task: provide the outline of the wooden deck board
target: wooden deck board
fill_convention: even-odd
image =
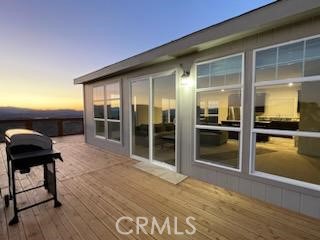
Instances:
[[[57,164],[57,170],[59,198],[64,205],[60,208],[53,208],[53,203],[47,203],[20,213],[19,215],[20,223],[14,226],[7,225],[12,214],[10,209],[5,209],[3,201],[0,201],[0,239],[11,239],[79,240],[128,239],[133,240],[194,239],[199,240],[218,239],[222,240],[235,239],[288,239],[292,240],[305,239],[320,239],[320,221],[246,197],[200,181],[190,178],[177,185],[171,184],[161,179],[141,171],[131,166],[136,162],[127,157],[104,151],[84,143],[82,135],[69,137],[57,138],[55,147],[62,152],[65,161]],[[150,223],[146,228],[148,234],[121,235],[115,228],[116,220],[123,216],[133,217],[144,216],[151,220],[153,216],[161,223],[168,216],[172,222],[176,216],[179,230],[188,228],[185,222],[185,217],[192,216],[196,218],[195,224],[197,231],[195,235],[191,236],[186,235],[150,234]],[[29,175],[18,175],[17,187],[21,189],[37,185],[43,174],[41,168],[34,168]],[[39,188],[38,190],[19,195],[18,204],[23,205],[33,203],[47,197],[47,193]],[[3,143],[0,147],[0,184],[5,194],[7,190],[5,153]],[[132,221],[123,221],[120,226],[122,230],[136,229],[136,219]]]

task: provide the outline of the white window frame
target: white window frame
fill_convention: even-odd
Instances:
[[[266,47],[255,49],[253,50],[252,71],[251,108],[251,116],[250,139],[250,152],[249,173],[250,175],[262,178],[273,180],[279,182],[290,184],[296,186],[310,189],[320,191],[320,185],[315,184],[302,181],[272,174],[258,171],[255,170],[255,162],[256,138],[256,134],[260,133],[267,134],[277,135],[282,136],[296,136],[307,137],[320,138],[320,132],[297,131],[293,131],[272,129],[260,129],[254,127],[255,119],[255,95],[257,87],[283,85],[291,83],[296,83],[320,81],[320,75],[314,76],[295,78],[291,78],[280,80],[271,80],[256,82],[255,76],[256,70],[256,53],[260,51],[269,49],[276,48],[294,43],[300,42],[304,41],[303,58],[303,67],[302,71],[304,76],[305,55],[306,47],[306,41],[309,40],[319,38],[320,34],[312,36],[291,41],[284,42],[279,44],[271,45]],[[275,63],[278,64],[278,61]],[[278,59],[278,53],[277,56]],[[277,70],[277,64],[276,67]]]
[[[121,92],[122,86],[122,82],[119,78],[119,80],[116,80],[105,83],[104,91],[105,101],[104,99],[105,104],[104,108],[105,114],[105,137],[108,141],[116,143],[122,143],[122,121],[122,96]],[[107,101],[111,101],[113,100],[119,100],[119,119],[110,119],[108,118],[107,109]],[[120,140],[115,140],[108,137],[108,123],[110,122],[115,122],[119,123],[120,127]],[[113,83],[118,83],[119,85],[119,98],[107,98],[106,92],[107,90],[107,86],[110,85],[115,84]]]
[[[245,61],[245,56],[244,52],[234,54],[212,59],[205,61],[199,62],[195,64],[195,93],[194,100],[195,98],[194,115],[194,136],[193,140],[194,150],[193,163],[209,166],[216,168],[220,168],[237,172],[242,172],[242,152],[243,140],[242,142],[243,136],[243,114],[244,92],[244,83]],[[199,92],[214,91],[218,90],[240,90],[241,97],[240,120],[240,127],[232,127],[200,125],[197,124],[197,95]],[[197,130],[200,129],[215,130],[230,131],[239,132],[239,160],[238,167],[236,168],[231,167],[205,161],[197,159]],[[197,73],[197,69],[198,65],[201,65],[210,63],[225,59],[227,59],[236,56],[241,56],[242,60],[241,75],[240,84],[223,86],[215,87],[201,88],[197,89],[197,82],[198,78]],[[210,74],[210,67],[209,72]]]
[[[180,167],[180,162],[178,158],[179,145],[178,144],[179,119],[179,100],[178,102],[179,96],[179,86],[178,69],[174,67],[173,69],[161,72],[135,77],[129,79],[130,84],[129,105],[129,113],[130,147],[130,158],[140,161],[147,162],[166,168],[175,172],[177,172]],[[153,90],[153,79],[159,77],[164,77],[170,75],[174,75],[175,79],[176,91],[175,90],[176,98],[176,106],[175,111],[176,109],[175,133],[175,165],[173,166],[153,159],[153,135],[154,131],[153,126],[153,99],[154,95]],[[131,109],[132,103],[132,82],[143,81],[148,79],[149,89],[149,104],[148,108],[149,112],[149,116],[148,120],[149,124],[148,134],[149,140],[149,158],[144,158],[133,154],[132,147],[132,141],[133,143],[132,134],[132,107]]]
[[[276,69],[276,79],[278,75],[278,68],[279,64],[278,60],[279,56],[279,47],[288,45],[300,42],[304,42],[303,45],[304,45],[302,62],[303,66],[302,68],[302,72],[304,75],[305,65],[305,59],[306,45],[306,41],[318,38],[320,38],[320,34],[312,36],[298,39],[289,41],[260,48],[256,49],[253,50],[253,79],[253,83],[256,84],[255,80],[256,62],[256,53],[260,51],[266,50],[274,48],[277,48],[277,57],[275,65]],[[256,83],[260,86],[270,85],[270,83],[276,83],[280,81],[284,83],[286,83],[282,81],[295,82],[300,82],[301,79],[311,79],[311,80],[316,78],[319,79],[319,76],[313,76],[305,77],[303,76],[299,78],[294,78],[282,79],[278,80],[278,79],[262,81]],[[310,80],[306,80],[304,81],[308,81]]]
[[[96,132],[96,123],[97,121],[104,122],[104,127],[105,129],[105,118],[95,118],[94,113],[94,106],[96,102],[103,102],[103,107],[104,115],[105,117],[105,86],[103,85],[96,85],[98,86],[93,86],[92,91],[92,100],[93,112],[92,110],[94,125],[94,137],[100,139],[106,139],[106,131],[104,130],[104,136],[97,135]],[[103,99],[95,100],[94,97],[94,89],[96,88],[100,88],[102,87],[103,89]]]

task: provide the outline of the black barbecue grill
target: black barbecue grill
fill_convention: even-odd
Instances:
[[[21,129],[13,129],[5,131],[5,136],[7,160],[7,166],[9,189],[9,195],[5,196],[6,207],[9,207],[9,199],[13,201],[14,216],[8,225],[12,225],[18,222],[18,212],[22,211],[46,202],[53,200],[54,202],[54,207],[58,207],[62,204],[57,200],[56,177],[55,159],[58,159],[62,161],[61,153],[54,150],[53,147],[53,141],[48,137],[40,133],[31,130]],[[15,178],[15,172],[18,171],[22,174],[30,172],[31,167],[43,165],[44,175],[44,181],[43,185],[38,186],[18,192],[16,191]],[[22,193],[39,188],[44,187],[53,196],[45,200],[19,209],[17,206],[16,195]]]

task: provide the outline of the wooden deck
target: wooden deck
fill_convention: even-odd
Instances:
[[[178,185],[174,185],[132,167],[135,162],[129,158],[102,151],[84,143],[82,136],[57,138],[56,148],[62,152],[65,162],[58,164],[58,187],[60,197],[63,207],[54,209],[51,202],[20,213],[20,223],[15,226],[7,226],[11,214],[9,209],[5,209],[3,202],[0,198],[0,239],[44,239],[51,240],[74,239],[94,240],[131,239],[187,239],[191,240],[218,239],[283,239],[287,240],[308,239],[320,240],[320,221],[263,203],[191,178],[186,180]],[[190,229],[185,222],[186,217],[191,216],[196,218],[194,224],[197,229],[196,235],[159,235],[156,230],[155,235],[150,235],[151,223],[146,226],[147,233],[133,234],[125,236],[117,232],[115,225],[117,219],[122,216],[129,216],[135,220],[136,215],[151,219],[154,215],[160,224],[168,216],[173,227],[174,216],[178,218],[178,230]],[[19,175],[18,186],[21,190],[38,184],[42,173],[41,168],[35,168],[29,175]],[[41,189],[21,195],[18,201],[20,205],[29,204],[46,197],[46,192]],[[0,184],[3,189],[7,186],[5,171],[5,159],[4,144],[0,148]],[[122,221],[120,226],[123,231],[135,228],[136,222]]]

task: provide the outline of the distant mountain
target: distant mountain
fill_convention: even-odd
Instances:
[[[81,118],[83,115],[83,111],[73,110],[69,109],[49,110],[38,110],[25,108],[7,107],[0,107],[0,120],[4,120],[25,119],[54,118]]]

